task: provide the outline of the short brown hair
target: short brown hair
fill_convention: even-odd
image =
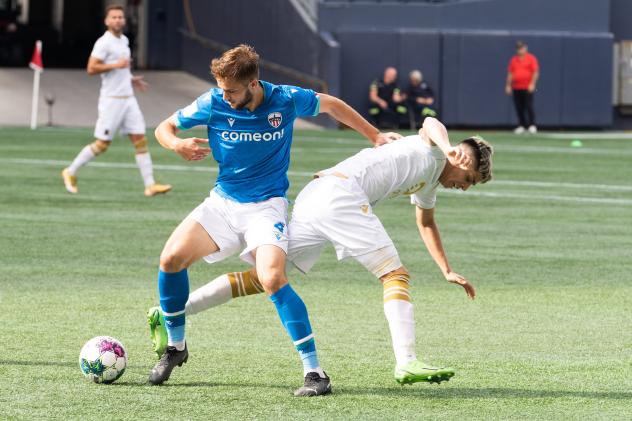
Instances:
[[[224,52],[220,58],[213,59],[210,66],[211,72],[216,79],[226,79],[240,81],[248,81],[259,78],[259,56],[256,52],[253,47],[245,44],[241,44],[236,47]]]
[[[107,17],[112,10],[119,10],[123,12],[124,14],[125,10],[124,7],[121,5],[110,5],[106,7],[104,16]]]
[[[492,163],[493,147],[485,140],[479,136],[473,136],[460,142],[460,143],[468,145],[473,154],[472,159],[476,166],[476,170],[481,176],[481,183],[485,183],[492,179]]]

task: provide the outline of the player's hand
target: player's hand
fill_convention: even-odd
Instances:
[[[130,67],[130,59],[126,57],[122,57],[124,58],[121,58],[116,62],[112,64],[112,68],[115,69],[119,69],[126,68]]]
[[[145,80],[144,82],[144,76],[133,76],[132,79],[132,85],[141,92],[145,92],[148,89],[149,85]]]
[[[505,91],[506,95],[510,95],[512,94],[512,90],[510,86],[506,86],[505,89]]]
[[[210,154],[211,150],[207,147],[202,146],[208,146],[208,139],[198,138],[193,137],[184,139],[175,145],[174,150],[177,153],[187,161],[195,161],[203,159]]]
[[[385,133],[379,133],[376,137],[374,141],[374,146],[379,146],[390,143],[399,139],[402,138],[402,135],[398,133],[392,132],[389,132]]]
[[[453,165],[459,167],[466,168],[471,163],[471,159],[461,148],[457,147],[452,147],[446,151],[445,150],[445,155],[449,162]]]
[[[528,87],[528,91],[529,93],[533,93],[535,90],[535,84],[531,83]]]
[[[468,298],[473,299],[475,298],[476,294],[474,286],[464,277],[454,272],[449,273],[444,276],[448,282],[462,286],[467,294]]]

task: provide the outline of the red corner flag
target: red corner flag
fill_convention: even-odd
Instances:
[[[37,42],[36,40],[35,48],[30,62],[29,65],[30,68],[37,71],[43,71],[42,52],[42,42],[38,40]]]

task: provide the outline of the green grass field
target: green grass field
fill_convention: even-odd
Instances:
[[[188,163],[151,141],[157,179],[175,185],[172,194],[145,199],[129,140],[117,138],[109,151],[79,173],[79,196],[66,194],[58,173],[91,138],[91,129],[44,129],[0,128],[0,419],[415,419],[583,419],[632,420],[632,140],[583,138],[583,148],[570,148],[570,140],[483,133],[496,147],[495,180],[464,193],[440,192],[436,214],[452,267],[475,283],[479,297],[472,303],[459,287],[447,284],[423,247],[414,223],[414,209],[405,199],[386,201],[376,208],[412,275],[419,355],[432,364],[455,366],[458,374],[448,384],[399,387],[392,378],[394,363],[379,283],[355,262],[337,262],[330,248],[307,277],[294,275],[290,278],[309,308],[322,364],[332,379],[334,395],[310,399],[293,398],[290,393],[303,382],[301,364],[270,303],[264,296],[247,297],[187,319],[190,359],[163,388],[146,386],[147,375],[154,362],[144,316],[146,309],[157,302],[156,274],[159,252],[173,228],[207,195],[216,173],[214,162]],[[289,197],[294,198],[312,172],[331,165],[368,144],[350,132],[298,132],[295,137]],[[78,353],[84,342],[98,334],[118,337],[128,349],[129,363],[125,376],[110,386],[85,382],[78,366]],[[220,274],[246,267],[237,258],[213,266],[197,262],[190,270],[192,290]],[[453,132],[453,142],[466,134]]]

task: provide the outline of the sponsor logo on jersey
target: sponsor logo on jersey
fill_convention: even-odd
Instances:
[[[226,131],[221,132],[220,136],[223,140],[227,141],[238,142],[248,142],[252,141],[257,142],[262,141],[266,142],[276,140],[280,140],[284,135],[284,129],[279,131],[267,132],[248,132]]]
[[[273,112],[268,115],[268,121],[271,126],[275,128],[277,128],[281,125],[282,119],[282,114],[279,112]]]
[[[233,118],[229,118],[227,119],[230,126],[231,127],[233,127],[233,125],[235,121],[235,119]]]

